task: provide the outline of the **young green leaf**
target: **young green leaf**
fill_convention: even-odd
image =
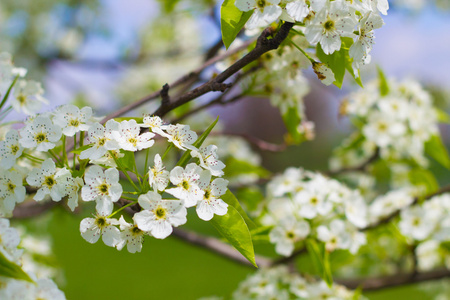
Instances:
[[[257,268],[255,257],[252,239],[251,235],[247,226],[243,218],[239,213],[232,205],[228,206],[228,211],[226,215],[222,216],[215,215],[213,219],[210,221],[219,233],[224,237],[248,260]]]
[[[81,147],[75,149],[71,151],[70,152],[78,155],[85,150],[86,150],[92,147],[94,145],[92,144],[87,144],[89,145],[85,145]]]
[[[435,113],[436,111],[437,118],[440,123],[450,124],[450,115],[446,112],[438,108],[435,108]]]
[[[330,260],[329,255],[325,249],[324,243],[319,245],[314,239],[306,239],[306,246],[309,254],[317,271],[320,276],[327,284],[330,288],[333,283],[330,264]]]
[[[362,87],[362,83],[360,77],[356,77],[353,71],[352,64],[352,60],[349,56],[349,50],[348,50],[353,43],[353,40],[350,38],[341,38],[342,45],[340,50],[336,51],[329,55],[325,54],[322,49],[320,44],[317,44],[316,51],[317,56],[321,62],[327,64],[329,68],[333,71],[335,78],[334,84],[341,89],[346,69],[354,79],[356,83]]]
[[[21,267],[12,262],[7,259],[1,251],[0,252],[0,275],[3,276],[31,282],[35,282],[21,269]]]
[[[219,119],[219,117],[216,118],[216,119],[205,131],[193,144],[194,147],[199,148],[200,148],[204,141],[210,133],[217,123]],[[180,159],[176,165],[177,166],[185,167],[187,164],[190,158],[190,154],[191,150],[187,150]]]
[[[385,75],[381,68],[378,65],[377,67],[379,83],[379,88],[380,94],[381,96],[385,96],[389,94],[389,85]]]
[[[222,196],[221,195],[221,199],[229,205],[233,206],[239,213],[242,216],[246,223],[249,228],[252,229],[256,228],[256,226],[254,223],[248,216],[241,206],[239,202],[233,193],[228,189],[226,193]]]
[[[226,161],[226,166],[224,170],[225,173],[227,177],[232,177],[237,176],[243,174],[255,174],[259,176],[260,177],[266,177],[270,175],[270,172],[264,168],[259,166],[254,165],[246,161],[239,160],[233,157],[229,157]]]
[[[132,151],[128,151],[122,150],[122,153],[124,153],[124,156],[117,159],[117,160],[122,168],[123,167],[126,171],[127,170],[134,172],[135,159],[134,152]]]
[[[240,11],[235,5],[235,0],[225,0],[221,7],[221,25],[222,39],[225,46],[228,49],[231,44],[249,19],[253,12],[252,10],[245,12]]]
[[[439,189],[439,185],[435,177],[431,171],[425,169],[421,169],[417,168],[410,171],[408,174],[410,182],[414,185],[417,186],[425,187],[425,194],[431,194],[435,192]]]
[[[425,153],[434,159],[439,163],[448,169],[450,169],[450,160],[448,152],[439,135],[433,135],[425,144]]]

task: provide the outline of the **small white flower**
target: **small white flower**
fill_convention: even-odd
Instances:
[[[143,149],[150,148],[154,144],[154,140],[152,140],[155,134],[148,132],[144,133],[140,136],[140,127],[134,119],[127,121],[125,120],[120,123],[120,131],[114,131],[113,134],[114,137],[119,144],[120,148],[129,151],[138,151]]]
[[[197,202],[196,211],[200,219],[207,221],[211,220],[215,214],[221,216],[226,214],[227,210],[228,204],[218,197],[225,195],[227,189],[228,181],[224,179],[220,178],[216,178],[211,183],[211,174],[209,170],[204,170],[201,175],[198,185],[200,189],[204,191],[203,199]]]
[[[178,125],[168,125],[166,130],[168,134],[168,141],[173,143],[177,148],[184,150],[188,149],[193,150],[197,150],[197,148],[192,145],[197,139],[197,135],[194,131],[190,130],[190,125],[176,124]]]
[[[9,169],[16,163],[16,159],[22,155],[23,149],[19,142],[19,135],[17,131],[12,129],[6,133],[5,140],[0,142],[0,167],[5,169]]]
[[[80,231],[83,238],[90,243],[96,243],[101,235],[103,241],[107,246],[114,247],[121,242],[121,237],[120,230],[113,225],[117,225],[120,223],[115,219],[111,219],[107,217],[112,211],[104,211],[103,213],[99,212],[94,218],[86,218],[81,221],[80,226]]]
[[[185,169],[179,166],[175,167],[170,173],[170,180],[173,184],[177,186],[176,188],[166,189],[166,192],[174,196],[179,199],[183,200],[186,207],[191,207],[197,204],[198,201],[203,199],[204,193],[198,186],[198,181],[200,178],[200,174],[202,170],[199,166],[193,163],[187,165]]]
[[[141,252],[143,240],[145,232],[138,228],[136,224],[132,225],[125,221],[122,215],[119,220],[120,227],[121,233],[121,241],[115,246],[119,251],[126,245],[129,252],[132,253]]]
[[[221,177],[224,173],[222,170],[226,166],[223,162],[218,159],[217,150],[217,146],[213,145],[210,145],[206,147],[201,147],[198,151],[196,150],[191,151],[191,156],[199,158],[200,162],[200,166],[210,171],[213,176]]]
[[[187,211],[182,201],[174,200],[162,200],[161,195],[151,191],[146,194],[139,196],[138,201],[140,205],[144,210],[134,215],[134,220],[139,229],[150,232],[152,236],[159,239],[163,239],[170,235],[173,230],[172,226],[176,227],[186,223],[187,219],[186,217]]]
[[[26,179],[27,183],[32,186],[36,187],[40,187],[37,192],[33,198],[34,200],[39,201],[43,200],[46,194],[49,194],[53,201],[59,201],[67,194],[65,188],[64,184],[66,177],[71,176],[70,171],[65,168],[57,171],[54,161],[48,157],[42,164],[40,168],[34,168],[29,174]]]
[[[163,122],[161,118],[157,116],[153,116],[147,115],[143,117],[143,124],[140,124],[141,127],[148,128],[153,132],[165,137],[168,137],[169,135],[163,131],[167,128],[167,126],[162,124],[164,123]]]
[[[44,92],[42,88],[40,83],[34,81],[18,80],[15,85],[14,90],[13,96],[14,96],[11,100],[11,104],[15,110],[19,112],[21,111],[28,115],[32,115],[37,113],[43,103],[48,103],[48,101],[42,96]]]
[[[152,187],[154,191],[163,191],[167,186],[169,182],[169,171],[165,170],[165,167],[163,166],[161,158],[159,154],[156,154],[154,158],[154,166],[153,168],[149,168],[149,183],[151,187]]]
[[[22,176],[18,172],[14,171],[5,171],[0,169],[0,216],[10,216],[14,208],[16,203],[20,203],[24,201],[26,191],[23,183]]]
[[[90,161],[91,164],[101,165],[110,167],[115,168],[117,168],[116,160],[125,156],[125,154],[120,152],[120,150],[110,150],[107,152],[101,157],[97,159],[91,160]]]
[[[422,207],[418,206],[414,206],[407,209],[401,211],[400,218],[401,216],[401,220],[399,223],[399,228],[401,232],[405,235],[413,238],[416,240],[424,240],[429,237],[436,227],[436,220],[433,216],[428,214]]]
[[[342,220],[335,219],[330,223],[329,228],[323,225],[319,226],[317,229],[317,235],[319,240],[325,242],[326,250],[330,252],[336,249],[349,249],[351,242],[351,238],[350,234],[346,231],[345,224]]]
[[[85,159],[96,160],[100,158],[106,154],[110,150],[118,150],[119,146],[118,142],[113,138],[113,132],[120,130],[120,123],[113,120],[109,120],[105,125],[105,127],[99,123],[95,123],[88,129],[87,139],[89,143],[93,143],[92,147],[81,152],[80,155],[80,159]]]
[[[254,10],[252,15],[246,24],[246,28],[250,30],[259,27],[264,27],[276,21],[277,18],[282,14],[282,10],[280,6],[278,6],[281,0],[236,0],[235,4],[238,9],[242,11],[247,11]]]
[[[53,121],[54,123],[62,128],[62,133],[67,136],[74,136],[77,132],[82,131],[87,131],[91,124],[92,112],[92,108],[87,106],[80,109],[76,106],[71,104],[67,104],[62,106],[61,106],[55,111]]]
[[[18,232],[15,228],[11,228],[10,226],[10,222],[9,220],[4,218],[0,218],[0,251],[4,252],[5,251],[9,252],[15,250],[19,244],[20,242],[20,237]]]
[[[310,228],[309,223],[303,220],[296,220],[293,216],[288,216],[280,222],[278,226],[274,227],[269,234],[269,236],[271,243],[275,243],[275,249],[278,254],[282,255],[287,256],[291,255],[294,249],[294,244],[297,242],[306,238],[310,232]]]
[[[82,187],[81,196],[84,201],[96,201],[96,210],[100,213],[112,211],[113,207],[113,203],[118,201],[123,191],[121,184],[119,182],[119,172],[116,168],[107,169],[104,173],[101,167],[96,165],[90,167],[86,172],[84,178],[86,185]]]
[[[20,144],[25,148],[31,148],[36,147],[36,151],[47,151],[55,147],[57,142],[61,139],[61,130],[59,126],[53,124],[51,120],[42,116],[38,116],[29,124],[28,124],[20,131],[21,137],[19,140]]]
[[[50,279],[46,278],[41,278],[36,280],[36,284],[21,280],[9,280],[4,290],[5,299],[12,300],[46,299],[59,300],[66,300],[65,293],[58,289],[57,285]]]
[[[84,183],[82,178],[78,177],[73,177],[69,176],[65,178],[65,181],[63,181],[64,188],[68,197],[68,207],[72,210],[73,212],[78,205],[78,195],[81,188],[83,187]]]
[[[341,37],[354,37],[353,31],[356,25],[356,20],[350,16],[346,5],[341,1],[327,2],[324,8],[322,8],[311,22],[306,28],[305,35],[308,41],[309,42],[314,45],[320,43],[325,54],[331,54],[337,51],[341,48]]]

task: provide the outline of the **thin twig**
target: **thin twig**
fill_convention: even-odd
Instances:
[[[218,90],[223,91],[224,85],[223,86],[224,81],[252,62],[256,60],[262,55],[267,52],[278,48],[281,43],[285,40],[294,24],[293,23],[285,22],[281,27],[277,34],[271,39],[267,38],[273,34],[273,29],[270,27],[265,29],[261,35],[258,38],[255,48],[224,71],[204,84],[173,100],[170,105],[162,105],[152,114],[162,117],[172,110],[201,96],[209,92]]]
[[[207,68],[215,63],[235,54],[241,51],[246,48],[252,43],[254,42],[254,39],[251,39],[242,44],[241,46],[234,49],[231,49],[222,54],[209,59],[206,62],[196,69],[181,77],[169,85],[172,89],[179,86],[193,78],[195,78]],[[143,105],[159,97],[161,91],[158,90],[112,113],[106,116],[100,123],[104,123],[110,119],[118,117]],[[207,53],[207,57],[211,54]],[[212,46],[215,47],[216,45]]]
[[[248,260],[233,247],[215,238],[211,237],[204,236],[197,233],[177,228],[174,228],[172,235],[178,238],[191,244],[196,245],[213,252],[222,255],[222,256],[231,260],[247,266],[254,267]],[[271,259],[260,256],[255,256],[256,264],[260,267],[269,267],[272,263]]]
[[[389,223],[391,221],[398,216],[399,216],[403,208],[395,211],[383,218],[378,221],[363,228],[359,231],[364,231],[376,228],[381,225]],[[440,195],[447,192],[450,192],[450,185],[447,185],[435,192],[425,196],[426,197],[415,197],[413,201],[409,206],[417,205],[420,200],[428,200],[435,196]]]
[[[361,287],[363,291],[378,290],[398,286],[422,282],[441,279],[450,277],[450,270],[436,270],[434,271],[418,273],[414,276],[410,273],[392,275],[383,277],[372,278],[362,279],[346,280],[342,280],[336,279],[336,282],[345,286],[351,289],[355,289]]]

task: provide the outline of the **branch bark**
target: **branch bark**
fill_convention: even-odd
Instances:
[[[355,289],[361,287],[363,291],[378,290],[398,286],[428,281],[441,279],[450,277],[450,270],[443,269],[441,270],[434,270],[434,271],[418,273],[413,276],[412,277],[413,273],[398,274],[382,277],[362,279],[350,280],[336,280],[336,282],[345,286],[351,289]]]

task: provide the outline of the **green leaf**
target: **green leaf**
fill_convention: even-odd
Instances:
[[[246,223],[249,228],[252,229],[256,228],[256,227],[255,223],[251,220],[241,206],[238,200],[232,192],[228,189],[226,193],[222,196],[221,197],[222,200],[228,204],[234,207],[239,213],[242,216]]]
[[[282,115],[283,120],[285,124],[287,130],[289,134],[289,139],[295,144],[299,144],[303,140],[302,136],[298,131],[298,127],[301,122],[301,118],[298,113],[298,111],[296,108],[290,107],[285,114]]]
[[[168,14],[172,13],[177,4],[178,4],[179,0],[169,0],[171,1],[163,0],[158,0],[162,9],[164,13]]]
[[[70,152],[78,155],[85,150],[86,150],[92,147],[93,145],[94,144],[89,144],[78,148],[71,151]]]
[[[252,14],[253,10],[247,12],[243,12],[238,9],[235,5],[235,0],[225,0],[221,7],[221,25],[222,39],[225,46],[228,49],[231,44],[235,39],[238,34],[244,26]]]
[[[34,282],[28,275],[28,274],[23,271],[21,267],[12,262],[7,259],[1,251],[0,252],[0,275],[3,276],[16,279],[28,281],[33,283]]]
[[[120,117],[118,118],[114,118],[114,120],[120,123],[120,122],[125,121],[135,120],[138,123],[143,123],[143,117]]]
[[[262,193],[258,187],[247,187],[239,188],[236,193],[236,196],[246,209],[250,211],[256,211],[258,208],[259,204],[263,201],[264,197],[263,193]]]
[[[193,144],[194,147],[199,148],[200,148],[204,141],[210,133],[214,127],[217,123],[219,119],[219,117],[216,118],[216,119],[203,133]],[[191,150],[187,150],[180,159],[176,165],[177,166],[185,167],[187,164],[190,158],[190,154]]]
[[[425,153],[434,159],[439,163],[448,169],[450,169],[450,160],[448,152],[439,135],[433,135],[425,144]]]
[[[246,161],[239,160],[233,157],[229,157],[226,161],[226,166],[224,170],[225,173],[227,177],[232,177],[237,176],[243,174],[255,174],[259,176],[260,177],[266,177],[270,175],[270,172],[264,168],[259,166],[254,165]]]
[[[213,219],[210,221],[219,233],[224,237],[248,260],[257,268],[255,257],[253,245],[251,235],[247,226],[243,218],[236,209],[232,206],[228,206],[228,211],[226,215],[222,216],[215,215]]]
[[[436,111],[438,121],[441,123],[450,124],[450,115],[446,112],[438,108],[435,108],[435,113]]]
[[[381,96],[385,96],[389,94],[389,85],[384,73],[383,73],[382,69],[378,66],[377,67],[379,82],[379,86],[380,94]]]
[[[417,168],[410,171],[408,174],[409,179],[412,184],[416,186],[421,186],[426,188],[425,193],[426,194],[431,194],[435,192],[439,189],[439,185],[435,177],[431,171],[425,169],[421,169]]]
[[[332,286],[333,282],[331,271],[329,253],[325,250],[325,246],[323,243],[319,244],[313,239],[306,239],[306,246],[309,254],[317,271],[319,275],[327,284],[330,288]]]
[[[341,89],[346,69],[361,87],[363,86],[360,77],[355,77],[352,66],[352,60],[349,56],[349,49],[353,43],[353,40],[350,38],[341,38],[342,45],[340,50],[336,51],[329,55],[325,54],[320,44],[317,44],[316,51],[317,56],[321,62],[327,64],[329,68],[333,71],[335,78],[334,84]]]
[[[123,152],[124,156],[117,159],[121,167],[127,170],[134,172],[135,160],[134,152],[133,151],[129,151],[121,150],[121,152],[122,154]]]

